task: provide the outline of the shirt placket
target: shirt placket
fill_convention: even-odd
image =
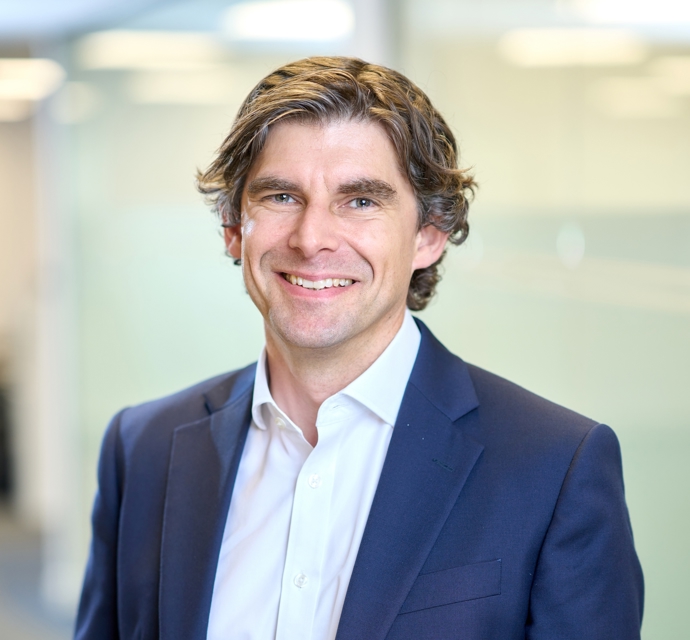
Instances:
[[[343,421],[342,409],[320,412],[317,427],[319,431],[319,441],[303,465],[296,482],[282,585],[276,633],[276,640],[311,639],[320,589],[323,563],[330,530],[330,514],[337,455],[340,444],[341,432],[338,423]]]

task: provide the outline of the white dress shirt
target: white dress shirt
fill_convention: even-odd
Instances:
[[[267,382],[265,349],[257,366],[252,409],[252,421],[238,471],[218,561],[207,633],[207,640],[331,640],[335,637],[345,596],[405,388],[419,348],[420,333],[408,311],[400,329],[386,350],[360,377],[321,404],[317,416],[318,442],[314,448],[306,441],[301,431],[273,401]]]

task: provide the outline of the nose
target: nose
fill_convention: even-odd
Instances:
[[[309,203],[295,220],[295,225],[288,242],[290,248],[298,250],[307,258],[315,257],[320,251],[336,251],[339,245],[339,241],[337,233],[337,220],[330,210],[328,206],[316,203]]]

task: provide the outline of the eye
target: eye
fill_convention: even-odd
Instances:
[[[375,205],[373,200],[367,198],[363,198],[359,197],[361,198],[356,198],[352,200],[349,204],[352,208],[363,209],[369,208]]]
[[[295,201],[289,194],[283,193],[276,194],[270,195],[270,199],[278,203],[283,204],[287,204],[291,203]]]

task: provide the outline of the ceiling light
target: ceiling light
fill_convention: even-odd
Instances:
[[[32,101],[41,100],[57,90],[64,80],[65,72],[63,68],[53,60],[44,59],[0,58],[0,98],[5,100]]]
[[[270,1],[242,2],[231,6],[225,13],[223,21],[223,30],[231,39],[249,41],[328,41],[340,39],[350,36],[354,32],[355,18],[351,5],[343,0],[268,0]]]
[[[625,30],[603,29],[570,29],[556,28],[554,29],[519,29],[508,32],[499,41],[499,52],[507,61],[517,66],[528,67],[595,66],[637,64],[644,60],[647,54],[647,46],[635,34]]]
[[[81,39],[77,46],[77,59],[81,67],[87,69],[194,69],[220,63],[223,59],[225,50],[212,36],[204,33],[185,32],[111,30],[89,34]]]

